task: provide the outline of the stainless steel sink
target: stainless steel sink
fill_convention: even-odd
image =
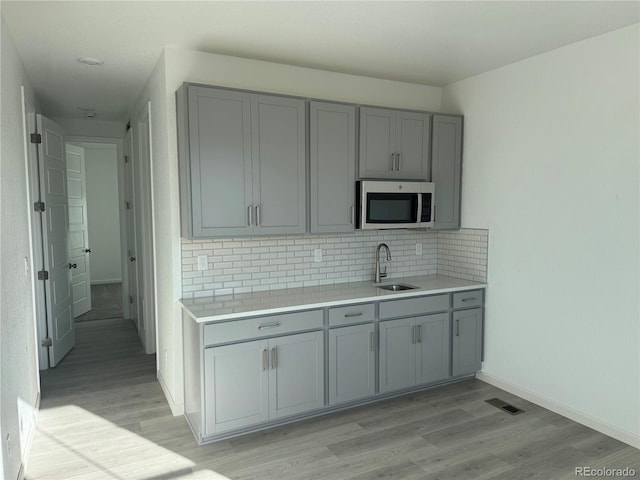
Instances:
[[[376,285],[376,287],[384,290],[393,291],[397,291],[412,290],[417,288],[419,288],[414,286],[405,284],[386,284],[382,285]]]

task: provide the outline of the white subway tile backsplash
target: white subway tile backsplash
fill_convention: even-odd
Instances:
[[[182,293],[184,298],[247,292],[372,280],[376,246],[382,242],[387,243],[391,249],[392,261],[382,260],[390,277],[414,276],[440,273],[446,275],[478,281],[486,281],[488,230],[464,229],[459,231],[434,232],[405,230],[358,232],[348,235],[293,237],[270,237],[259,239],[231,239],[204,241],[182,240]],[[210,269],[206,271],[196,271],[197,255],[207,255]],[[314,249],[322,249],[322,262],[314,262]],[[422,255],[415,255],[415,243],[422,243]]]

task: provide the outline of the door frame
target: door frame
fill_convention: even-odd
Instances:
[[[117,169],[118,199],[119,225],[120,227],[120,242],[121,258],[122,280],[122,299],[123,315],[125,319],[129,319],[129,307],[128,298],[129,294],[128,281],[125,268],[127,268],[126,229],[125,195],[124,186],[124,160],[123,139],[111,137],[100,137],[72,135],[68,135],[64,138],[66,143],[88,143],[111,144],[116,145]]]
[[[35,345],[38,386],[38,396],[41,392],[39,370],[48,370],[49,363],[48,347],[42,346],[40,339],[45,338],[47,333],[44,282],[37,279],[37,272],[44,269],[42,226],[40,216],[34,215],[33,204],[39,197],[39,168],[37,152],[37,145],[30,142],[30,134],[36,132],[37,128],[36,121],[37,108],[34,99],[26,93],[23,85],[21,89],[22,98],[24,138],[25,146],[25,163],[27,183],[29,231],[30,245],[30,262],[32,281],[32,304],[34,320],[34,339]]]

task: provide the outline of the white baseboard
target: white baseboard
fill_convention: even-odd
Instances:
[[[482,372],[477,372],[476,378],[489,384],[525,399],[540,406],[577,422],[630,445],[636,448],[640,448],[640,435],[635,434],[626,430],[622,429],[549,398],[540,395],[532,391],[495,376]]]
[[[122,279],[107,279],[103,280],[91,280],[91,285],[98,285],[107,284],[118,283],[122,283]]]
[[[166,398],[172,413],[175,416],[179,416],[184,414],[184,403],[176,403],[173,398],[161,374],[160,369],[157,372],[157,377],[164,394]]]

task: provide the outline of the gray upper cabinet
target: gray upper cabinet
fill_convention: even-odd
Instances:
[[[432,142],[432,174],[431,179],[435,184],[435,218],[434,229],[460,229],[460,206],[462,151],[462,117],[457,116],[433,115]]]
[[[178,115],[178,134],[181,186],[181,210],[182,236],[189,238],[202,238],[239,235],[304,233],[306,229],[305,102],[301,99],[253,94],[244,92],[195,86],[183,86],[177,93]]]
[[[305,112],[305,102],[301,99],[260,95],[251,95],[253,202],[254,213],[252,222],[255,234],[287,234],[304,233],[306,229]]]
[[[216,236],[241,235],[250,233],[250,227],[247,221],[247,209],[252,203],[250,94],[246,93],[189,86],[178,91],[178,103],[179,117],[178,128],[180,149],[182,232],[185,237],[203,238]]]
[[[310,153],[310,233],[332,233],[353,231],[355,227],[355,218],[354,220],[356,143],[355,118],[356,113],[355,106],[311,101],[310,106],[310,133],[309,137]]]
[[[360,107],[360,141],[359,174],[360,178],[399,179],[405,179],[428,180],[429,170],[429,150],[430,144],[429,131],[430,114],[369,107]]]

